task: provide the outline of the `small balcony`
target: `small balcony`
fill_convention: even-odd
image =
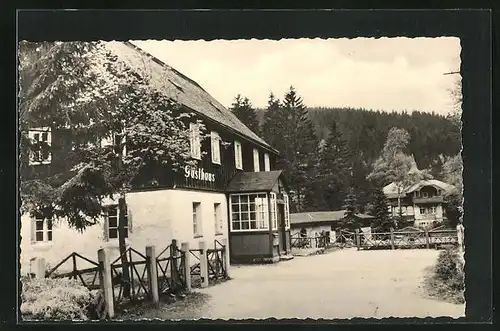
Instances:
[[[442,196],[434,196],[432,197],[414,197],[413,199],[413,203],[416,204],[434,204],[443,203],[444,201]]]

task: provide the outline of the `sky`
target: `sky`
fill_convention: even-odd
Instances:
[[[460,78],[459,74],[446,75],[442,74],[460,70],[460,39],[451,37],[436,38],[398,38],[312,39],[252,40],[176,41],[155,40],[137,41],[133,43],[194,80],[221,103],[229,108],[237,94],[248,97],[254,107],[265,108],[271,91],[281,100],[292,84],[307,106],[340,107],[350,107],[389,111],[415,110],[427,112],[433,111],[445,115],[452,109],[453,100],[449,92]]]

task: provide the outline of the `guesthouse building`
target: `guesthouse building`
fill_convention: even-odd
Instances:
[[[202,240],[208,248],[213,248],[215,241],[227,240],[231,263],[274,262],[290,252],[290,219],[286,180],[276,164],[279,153],[245,125],[229,110],[217,101],[196,82],[129,42],[105,42],[106,47],[133,71],[137,68],[146,66],[157,89],[181,106],[181,110],[196,115],[189,119],[191,154],[195,164],[182,166],[180,172],[163,168],[151,169],[140,176],[127,196],[127,213],[126,244],[142,252],[147,245],[155,245],[161,252],[174,238],[179,242],[188,242],[192,248],[197,248]],[[97,250],[106,247],[113,257],[119,256],[118,239],[118,199],[108,199],[100,222],[89,227],[82,233],[70,228],[64,220],[41,219],[25,214],[21,216],[21,273],[29,273],[30,260],[35,257],[43,257],[51,267],[74,251],[93,260],[97,260]],[[50,149],[30,161],[30,166],[48,175],[65,165],[64,150],[71,148],[72,137],[47,127],[33,125],[30,131],[30,139],[46,142]],[[197,124],[200,120],[209,134],[201,136]]]

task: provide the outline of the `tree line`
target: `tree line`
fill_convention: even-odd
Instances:
[[[461,141],[460,120],[455,113],[445,117],[434,113],[412,112],[387,112],[348,108],[308,108],[292,85],[281,101],[271,92],[266,110],[255,108],[247,97],[238,95],[230,107],[238,118],[280,152],[279,167],[284,170],[290,184],[291,212],[336,210],[345,209],[352,211],[372,213],[383,228],[395,223],[388,214],[387,201],[381,187],[392,182],[398,182],[402,187],[420,179],[434,178],[457,185],[457,177],[461,178]],[[459,214],[449,211],[457,220]],[[419,171],[410,171],[412,167]]]

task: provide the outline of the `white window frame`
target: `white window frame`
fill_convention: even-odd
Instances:
[[[109,137],[105,137],[101,139],[100,144],[101,148],[104,148],[110,146],[114,146],[112,147],[118,146],[117,137],[118,134],[114,133],[111,133]],[[127,153],[127,148],[126,144],[127,140],[125,135],[123,133],[121,136],[121,141],[120,143],[122,147],[122,156],[126,157]]]
[[[270,160],[269,155],[270,154],[266,153],[264,155],[264,171],[270,171]]]
[[[51,139],[52,141],[51,132],[51,127],[40,127],[38,128],[32,128],[28,131],[28,135],[29,139],[33,142],[42,142],[41,138],[43,133],[47,133],[47,140],[45,141],[49,147],[48,155],[46,159],[42,159],[42,150],[34,151],[30,151],[29,160],[29,165],[33,165],[50,164],[52,160],[51,146]],[[38,135],[38,139],[36,139],[36,135]],[[39,157],[35,157],[36,154]]]
[[[201,237],[203,236],[202,219],[201,206],[201,202],[195,201],[192,204],[192,212],[193,236],[196,238]]]
[[[435,214],[437,213],[437,209],[436,206],[433,206],[429,207],[429,213],[431,214]]]
[[[232,194],[229,196],[230,212],[230,228],[231,232],[244,232],[267,231],[269,230],[269,214],[268,197],[267,193],[261,192],[254,193],[248,193]],[[255,209],[253,212],[251,209],[250,196],[255,196],[257,197],[254,201]],[[240,229],[234,229],[234,222],[239,222],[240,226]],[[242,225],[244,222],[248,222],[248,229],[242,229]],[[251,228],[252,221],[256,223],[256,228]],[[246,210],[242,211],[242,205],[247,205]],[[233,219],[235,213],[238,215],[238,220]],[[251,219],[251,214],[255,213],[255,219]],[[238,210],[233,210],[233,206],[235,206],[238,205]],[[247,215],[247,219],[242,219],[244,214]],[[238,201],[236,202],[232,199],[238,197]],[[242,199],[246,199],[247,200],[242,203]]]
[[[278,229],[277,212],[277,197],[276,193],[272,192],[270,192],[270,197],[271,213],[270,218],[272,226],[272,230],[276,230]]]
[[[254,148],[253,151],[253,158],[254,168],[254,172],[260,172],[260,157],[258,149]]]
[[[191,157],[198,160],[201,160],[201,141],[200,128],[199,124],[194,123],[190,123],[189,127],[190,133],[190,143]]]
[[[218,133],[212,130],[211,135],[211,153],[212,163],[220,165],[221,163],[220,139],[220,137]]]
[[[420,214],[423,215],[427,214],[427,211],[425,207],[419,207]]]
[[[290,229],[290,213],[289,202],[289,198],[287,194],[283,194],[284,202],[284,212],[285,224],[285,228],[286,230]]]
[[[110,205],[105,207],[106,209],[105,217],[106,227],[106,237],[108,241],[111,240],[118,240],[119,236],[119,219],[120,213],[118,205]],[[126,209],[125,220],[126,220],[125,233],[125,238],[129,238],[129,226],[128,209]],[[110,226],[110,218],[116,218],[116,226]],[[110,210],[116,210],[116,215],[110,216]],[[110,235],[112,230],[116,230],[116,237]]]
[[[45,218],[36,217],[32,219],[33,235],[32,243],[43,243],[52,242],[53,240],[53,221],[54,220]],[[42,224],[42,229],[40,230],[37,229],[37,225],[40,221]],[[42,235],[42,239],[40,240],[37,239],[37,233],[41,233]]]
[[[234,147],[235,161],[235,165],[236,169],[241,170],[243,170],[242,153],[242,146],[240,142],[238,141],[234,141]]]
[[[223,222],[221,212],[221,206],[222,204],[218,202],[217,202],[215,203],[214,204],[214,219],[215,235],[222,235],[223,233]]]

